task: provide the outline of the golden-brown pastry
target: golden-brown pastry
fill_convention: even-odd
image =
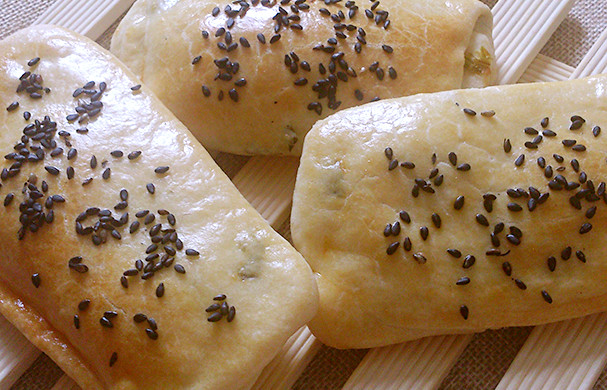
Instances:
[[[309,327],[326,344],[342,348],[374,347],[430,335],[479,331],[490,328],[539,324],[607,310],[607,248],[602,240],[607,224],[607,198],[605,194],[607,141],[601,129],[607,122],[607,75],[575,81],[495,87],[420,95],[375,103],[341,112],[316,124],[306,139],[296,184],[291,224],[293,241],[317,275],[321,300],[319,311]]]
[[[139,87],[133,74],[110,54],[87,39],[49,25],[26,29],[0,42],[0,145],[6,158],[0,165],[0,312],[85,389],[247,389],[289,336],[314,315],[317,305],[317,291],[311,271],[301,256],[252,209],[190,133],[145,87]]]
[[[492,18],[489,8],[477,0],[386,0],[371,2],[364,0],[335,1],[293,0],[278,1],[138,0],[122,21],[113,37],[111,50],[144,81],[207,148],[240,154],[300,154],[303,138],[315,122],[338,110],[374,100],[419,93],[491,84],[495,77],[492,36]]]

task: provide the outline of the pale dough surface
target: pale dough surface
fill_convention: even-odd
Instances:
[[[606,310],[607,252],[604,241],[607,211],[604,189],[607,173],[605,130],[595,137],[592,130],[607,124],[607,76],[574,81],[507,86],[419,95],[375,103],[341,112],[316,124],[306,139],[296,184],[291,224],[294,243],[316,272],[321,299],[319,312],[309,327],[326,344],[342,348],[375,347],[430,335],[481,331],[488,328],[540,324]],[[521,188],[528,192],[531,186],[550,196],[529,212],[529,197],[511,198],[506,190]],[[541,133],[550,128],[557,136],[544,136],[535,150],[524,146],[537,136],[524,133],[529,126]],[[576,189],[549,190],[548,182],[561,174]],[[388,171],[390,161],[383,150],[391,146],[394,160],[415,163],[413,170],[400,166]],[[425,180],[435,193],[421,191],[416,199],[411,193],[416,179]],[[384,237],[384,227],[400,220],[401,232],[396,236]],[[519,246],[507,240],[511,225],[522,230]],[[600,195],[579,198],[579,211],[569,199],[581,190]],[[498,223],[504,224],[497,247],[489,237]],[[458,170],[449,160],[449,152],[457,154],[457,165],[469,163],[469,171]],[[586,120],[579,130],[569,130],[573,114]],[[570,139],[586,147],[586,151],[577,151],[561,142]],[[485,208],[483,195],[494,194],[492,213]],[[552,169],[551,179],[537,163],[541,156]],[[475,255],[476,263],[467,269],[462,266],[466,255]],[[401,242],[395,253],[388,256],[387,249],[392,242]],[[398,215],[403,209],[409,213],[411,221],[408,225]],[[454,206],[458,196],[464,196],[463,208],[456,210]],[[462,257],[455,258],[447,253],[448,248],[460,250]],[[560,253],[569,246],[573,251],[567,261]],[[477,223],[477,214],[483,214],[490,226]],[[433,212],[441,217],[440,229],[432,221]],[[411,252],[403,250],[405,237],[411,240]],[[520,204],[522,211],[510,211],[508,203]],[[592,224],[590,232],[579,234],[584,223]],[[412,255],[421,254],[428,260],[422,265]],[[469,309],[467,320],[459,311],[463,304]],[[485,254],[494,248],[505,256],[492,256]],[[428,227],[428,239],[421,238],[421,227]],[[547,259],[555,257],[555,269],[551,272]],[[511,151],[505,152],[503,140],[510,139]],[[479,113],[494,109],[495,115],[487,118]],[[474,117],[463,112],[464,107],[477,111]],[[523,153],[526,159],[518,167],[514,163]],[[505,261],[511,266],[510,277],[503,269]],[[550,118],[546,130],[540,124],[544,117]],[[455,284],[464,276],[469,278],[469,284]],[[579,172],[575,172],[571,160],[579,161]],[[552,298],[552,304],[542,297],[543,290]],[[584,254],[586,263],[577,258],[577,250]],[[436,177],[429,179],[432,169],[439,169]],[[443,175],[442,185],[436,185],[437,175]],[[526,289],[518,288],[516,278],[525,284]]]
[[[345,1],[327,5],[324,1],[303,1],[298,12],[293,11],[294,2],[272,2],[267,6],[250,1],[246,11],[233,16],[234,26],[228,29],[229,18],[225,8],[241,9],[239,4],[230,1],[188,0],[138,0],[124,18],[113,36],[111,50],[141,78],[207,148],[239,154],[300,154],[304,136],[316,121],[337,111],[328,105],[329,84],[335,86],[335,95],[341,109],[368,102],[377,97],[381,99],[472,86],[485,86],[494,82],[496,74],[493,55],[492,20],[489,8],[477,0],[438,1],[384,0],[371,10],[373,3],[366,0],[349,1],[357,10],[351,17]],[[390,23],[387,29],[366,16],[367,11],[376,16],[381,12],[388,12]],[[230,73],[213,62],[224,58],[238,65],[238,71]],[[283,17],[289,19],[290,26],[274,31],[281,8],[284,12]],[[323,107],[320,115],[307,107],[315,101]],[[313,88],[319,81],[325,84],[323,97]],[[216,45],[229,43],[239,46],[229,52]],[[285,56],[296,62],[295,74],[285,62]],[[335,48],[332,53],[313,49],[318,45]],[[238,93],[238,102],[233,101],[228,94],[232,88]],[[340,53],[347,66],[342,69],[340,61],[331,57]],[[375,61],[383,74],[381,81],[372,65]],[[264,34],[266,44],[258,42],[257,34]],[[389,67],[395,68],[396,79],[390,77]],[[305,79],[306,85],[295,86],[297,79]],[[245,38],[251,47],[243,47],[240,38]],[[209,89],[209,97],[204,97],[202,85]],[[383,50],[382,45],[391,46],[392,54]],[[246,79],[246,86],[235,85],[242,78]],[[310,63],[309,71],[302,68],[303,61]],[[362,45],[360,55],[355,50],[355,43]],[[270,44],[272,37],[279,34],[281,39]],[[327,71],[321,75],[319,68],[321,62]],[[361,101],[355,95],[356,89],[361,91]],[[332,16],[320,12],[324,7]],[[217,36],[221,28],[228,31]],[[302,30],[294,29],[293,25],[300,25]],[[202,31],[210,35],[203,39]],[[337,68],[331,71],[331,61]],[[232,38],[225,41],[228,32]]]
[[[244,199],[191,134],[144,85],[138,92],[130,89],[139,83],[133,74],[113,56],[89,40],[55,27],[40,26],[26,29],[0,42],[0,145],[4,155],[13,152],[25,126],[47,115],[57,123],[57,133],[50,133],[64,152],[52,158],[48,149],[44,161],[24,163],[19,174],[1,181],[0,200],[12,192],[14,199],[5,206],[0,202],[0,312],[85,389],[217,389],[248,388],[291,334],[310,319],[317,309],[317,291],[311,271],[302,257],[262,219]],[[140,274],[128,277],[128,289],[120,284],[123,271],[134,268],[135,261],[146,257],[153,225],[175,229],[185,246],[172,257],[187,271],[182,274],[166,266],[144,281]],[[45,180],[49,188],[40,201],[44,207],[47,196],[59,194],[66,202],[53,204],[54,221],[18,240],[20,204],[31,191],[21,189],[33,173],[39,190]],[[107,234],[107,243],[94,246],[90,235],[76,235],[75,219],[90,206],[110,210],[115,219],[128,212],[128,224],[114,228],[122,236],[118,240]],[[89,96],[72,97],[73,91],[91,81],[107,83],[101,113],[83,124],[66,120],[80,101],[89,102]],[[15,91],[25,70],[40,74],[50,91],[37,100]],[[206,310],[217,294],[227,294],[227,302],[237,310],[233,321],[208,322]],[[153,341],[144,331],[152,325],[132,321],[137,312],[156,319],[158,339]],[[90,270],[81,274],[68,267],[68,260],[79,255]],[[100,321],[106,311],[116,311],[112,328],[102,327]],[[121,189],[128,190],[128,207],[115,211]],[[147,224],[135,214],[143,209],[155,214],[155,221]],[[100,218],[90,216],[81,222],[86,228]],[[80,312],[78,303],[90,298],[90,307]],[[130,234],[130,225],[137,219],[141,224],[138,231]],[[165,288],[164,296],[157,298],[156,291],[161,281]],[[65,173],[69,165],[74,168],[75,175],[70,181]],[[176,217],[174,227],[170,223],[162,208]],[[43,169],[48,166],[59,168],[57,177]],[[14,111],[4,109],[16,100],[21,104]],[[41,57],[38,64],[30,67],[26,64],[34,57]],[[200,255],[187,256],[184,249],[196,249]],[[126,158],[132,151],[142,151],[137,159]],[[148,183],[156,185],[154,195],[145,190]],[[41,278],[37,289],[32,282],[33,273]],[[91,169],[90,160],[95,154],[99,166]],[[108,365],[114,351],[118,356],[112,368]],[[76,157],[67,158],[70,147],[77,150]],[[3,160],[0,169],[10,167],[13,161]],[[154,172],[160,166],[169,166],[167,173]],[[102,173],[109,167],[112,174],[105,180]],[[74,315],[79,315],[80,329],[75,328]],[[75,131],[85,126],[89,131],[84,135]],[[28,122],[22,117],[26,110],[32,115]],[[150,252],[164,255],[163,243],[158,250]],[[122,150],[122,157],[110,152]]]

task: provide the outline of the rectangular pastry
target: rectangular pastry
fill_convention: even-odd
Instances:
[[[317,291],[310,269],[302,257],[262,219],[244,199],[191,134],[123,64],[88,39],[49,25],[25,29],[0,42],[0,144],[4,158],[0,166],[0,312],[54,361],[84,389],[225,389],[248,388],[292,333],[313,316],[317,305]]]
[[[317,123],[306,139],[296,184],[292,216],[292,235],[295,244],[317,275],[321,301],[319,311],[309,326],[314,334],[329,345],[341,348],[374,347],[431,335],[480,331],[491,328],[540,324],[607,310],[607,250],[600,237],[605,233],[607,211],[605,150],[607,146],[601,127],[607,123],[607,75],[574,81],[505,86],[426,94],[384,101],[346,110]]]
[[[111,51],[141,78],[207,148],[240,154],[283,154],[300,155],[303,138],[316,121],[342,109],[372,101],[424,92],[491,85],[496,76],[492,36],[492,17],[489,8],[478,0],[383,0],[379,2],[364,0],[335,1],[305,0],[290,1],[138,0],[121,22],[112,39]]]

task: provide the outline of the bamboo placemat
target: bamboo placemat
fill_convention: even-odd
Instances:
[[[532,328],[510,328],[496,331],[490,331],[471,336],[462,347],[463,352],[442,382],[440,388],[450,389],[473,388],[495,388],[507,371],[511,363],[531,333]],[[598,38],[607,24],[607,0],[578,0],[569,14],[542,50],[542,54],[557,60],[572,67],[576,67]],[[342,387],[367,353],[366,349],[341,351],[319,345],[318,350],[292,388],[297,389],[337,389]],[[0,0],[0,38],[18,29],[33,23],[41,13],[55,2],[54,0]],[[48,357],[41,355],[12,387],[18,389],[49,389],[61,378],[61,372]],[[241,170],[250,159],[245,157],[234,156],[220,153],[215,155],[216,161],[232,179],[245,178]],[[290,237],[288,220],[284,216],[274,216],[275,221],[283,221],[280,225],[274,227],[286,237]],[[97,40],[101,45],[107,48],[116,23]],[[604,372],[594,386],[598,388],[606,388],[607,376]],[[549,62],[544,63],[538,62],[538,72],[541,73],[550,66]],[[496,4],[496,0],[482,0],[492,7]],[[62,385],[70,385],[69,381],[61,379]],[[266,209],[271,208],[272,204],[265,204]],[[514,0],[499,0],[505,2]]]

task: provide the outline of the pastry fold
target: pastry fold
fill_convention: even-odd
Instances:
[[[516,85],[426,94],[374,103],[340,112],[316,124],[306,139],[295,188],[291,225],[293,241],[317,275],[321,304],[309,328],[323,343],[340,348],[363,348],[379,346],[431,335],[474,332],[490,328],[542,324],[601,311],[607,309],[607,249],[601,238],[606,232],[607,200],[605,194],[607,141],[601,129],[607,122],[607,75],[573,81]]]
[[[478,0],[384,0],[379,3],[360,0],[343,2],[323,1],[247,1],[243,2],[198,0],[138,0],[119,25],[112,39],[111,50],[141,78],[207,148],[239,154],[269,154],[300,155],[304,136],[315,122],[341,109],[380,99],[466,87],[479,87],[493,84],[496,75],[492,36],[492,18],[489,8]]]
[[[84,389],[247,389],[292,333],[314,315],[317,305],[317,291],[311,271],[302,257],[247,203],[195,138],[125,66],[109,53],[87,39],[53,26],[38,26],[21,31],[0,42],[0,146],[5,157],[0,166],[0,312]]]

